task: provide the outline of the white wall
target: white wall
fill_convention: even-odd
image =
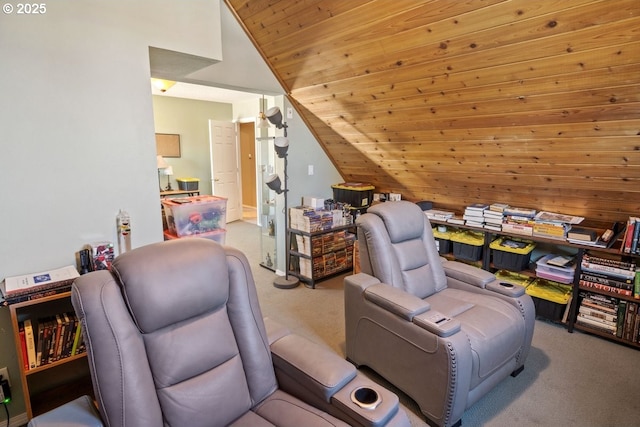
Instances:
[[[160,217],[148,48],[152,46],[221,60],[220,3],[216,0],[189,0],[189,7],[177,0],[120,0],[102,1],[66,0],[47,2],[46,14],[34,16],[0,13],[0,223],[3,227],[0,237],[0,278],[75,264],[75,253],[88,243],[99,240],[116,241],[115,217],[120,207],[128,210],[132,219],[132,244],[136,247],[163,239]],[[17,373],[17,363],[7,309],[0,309],[0,364]],[[24,411],[19,381],[13,381],[14,400],[10,409],[14,415]]]

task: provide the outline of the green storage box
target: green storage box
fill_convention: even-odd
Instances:
[[[496,278],[500,281],[509,283],[521,286],[525,288],[531,284],[535,279],[530,276],[507,270],[500,270],[495,273]]]
[[[500,237],[489,244],[491,249],[493,262],[495,268],[508,270],[519,271],[526,269],[529,265],[531,253],[536,246],[534,242],[514,238]]]
[[[442,255],[451,253],[451,236],[454,232],[447,230],[443,232],[442,231],[438,231],[438,227],[433,227],[433,234],[437,244],[438,252]]]
[[[484,233],[470,230],[464,230],[451,235],[450,239],[453,243],[453,252],[455,257],[462,260],[473,261],[477,261],[482,258],[482,254],[484,242]]]
[[[338,184],[332,185],[333,193],[333,199],[337,202],[346,203],[356,208],[365,207],[371,204],[373,196],[373,191],[375,188],[373,185],[361,183],[342,183]]]
[[[536,311],[536,315],[550,320],[558,322],[562,320],[564,312],[571,296],[572,290],[571,286],[548,280],[538,278],[524,290],[532,297]]]
[[[179,190],[186,191],[198,191],[199,185],[199,179],[195,178],[176,178],[176,180],[178,184]]]

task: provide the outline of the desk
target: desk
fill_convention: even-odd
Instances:
[[[200,195],[200,194],[199,190],[172,190],[168,191],[161,191],[160,193],[160,197],[162,198],[170,196],[174,196],[185,195],[189,196]]]

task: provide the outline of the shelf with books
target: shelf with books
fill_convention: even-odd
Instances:
[[[355,224],[350,224],[333,227],[325,230],[310,232],[295,229],[289,229],[291,247],[288,252],[289,262],[289,272],[314,288],[316,282],[353,269],[355,233]]]
[[[462,230],[467,230],[484,233],[484,246],[481,251],[482,255],[480,260],[475,265],[500,276],[516,275],[526,280],[525,288],[532,284],[560,290],[558,298],[545,299],[532,294],[540,317],[568,325],[575,278],[575,264],[578,260],[577,253],[582,249],[591,247],[586,245],[569,242],[568,240],[534,235],[524,235],[520,233],[501,230],[491,230],[467,225],[451,224],[447,221],[430,219],[431,224],[435,226],[434,237],[438,226],[445,226],[453,234]],[[556,258],[562,258],[573,264],[565,266],[558,266],[546,263]],[[450,260],[458,260],[454,253],[448,252],[440,255]],[[604,249],[611,253],[618,253],[618,249]]]
[[[640,348],[640,256],[632,254],[622,254],[617,250],[581,249],[579,253],[580,262],[577,266],[576,277],[574,284],[570,321],[568,327],[570,333],[575,329],[594,334],[604,338],[636,348]]]
[[[80,387],[69,387],[70,393],[61,393],[55,391],[65,384],[77,382],[90,383],[90,376],[79,323],[76,318],[70,299],[70,292],[63,292],[41,298],[9,304],[10,316],[14,332],[14,341],[18,355],[20,371],[20,377],[27,416],[30,418],[44,411],[44,406],[39,403],[48,401],[41,395],[54,394],[60,404],[80,396]]]

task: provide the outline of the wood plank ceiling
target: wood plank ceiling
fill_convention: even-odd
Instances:
[[[372,183],[379,192],[395,192],[410,200],[432,200],[436,206],[461,212],[468,203],[501,201],[516,206],[586,216],[586,224],[602,227],[640,213],[640,0],[424,0],[225,0],[288,93],[288,97],[313,132],[346,181]]]

